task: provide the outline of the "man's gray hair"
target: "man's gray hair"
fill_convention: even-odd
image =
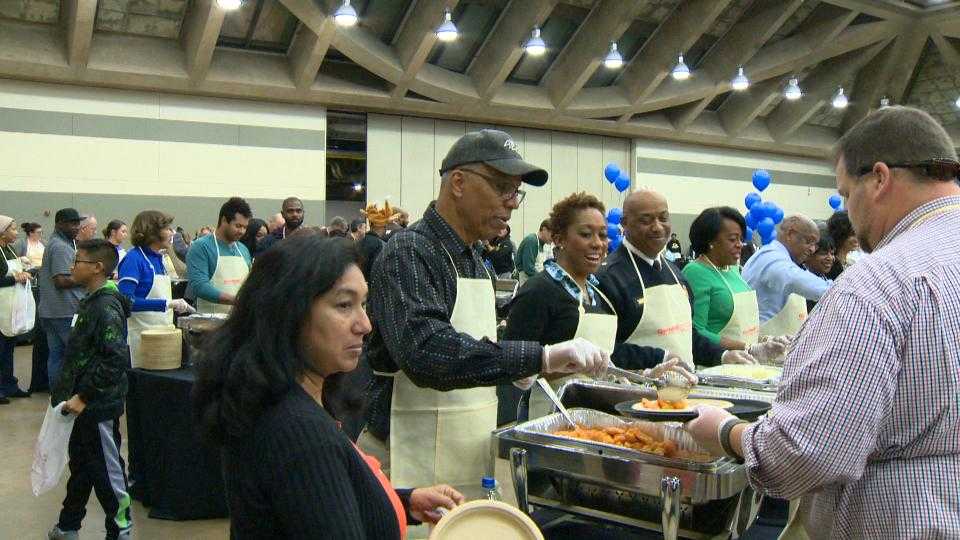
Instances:
[[[957,160],[957,155],[950,137],[944,128],[929,114],[919,109],[903,106],[889,106],[871,113],[843,135],[834,147],[833,156],[835,164],[842,159],[847,175],[859,177],[863,168],[871,167],[878,162],[892,164],[915,163],[939,158]],[[910,169],[919,179],[926,175],[922,169]]]
[[[348,226],[347,221],[342,216],[336,216],[330,221],[329,228],[335,228],[341,230],[345,232],[348,230]]]

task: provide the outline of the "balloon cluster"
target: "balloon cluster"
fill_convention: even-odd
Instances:
[[[776,239],[776,226],[784,219],[784,210],[772,201],[763,201],[761,195],[755,191],[746,195],[744,202],[748,210],[745,218],[747,229],[744,241],[751,241],[755,230],[760,235],[762,244],[765,245]],[[772,178],[769,172],[758,168],[752,175],[752,183],[757,190],[762,192],[770,185]]]
[[[619,248],[623,240],[623,236],[621,226],[623,212],[621,208],[612,208],[608,211],[607,218],[607,234],[609,242],[608,248],[608,252],[612,252]],[[628,176],[622,172],[618,165],[612,162],[607,164],[604,170],[604,177],[621,193],[625,192],[630,187],[630,180]]]
[[[604,177],[621,193],[625,192],[630,187],[630,180],[628,176],[622,172],[618,165],[612,162],[607,164],[604,170]]]

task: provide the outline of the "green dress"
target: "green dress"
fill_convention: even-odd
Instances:
[[[682,272],[688,281],[694,297],[693,322],[696,329],[715,343],[720,344],[720,332],[726,326],[733,312],[733,297],[730,291],[737,293],[751,290],[749,284],[741,277],[739,267],[734,265],[719,271],[709,265],[696,261],[692,261],[684,267]]]

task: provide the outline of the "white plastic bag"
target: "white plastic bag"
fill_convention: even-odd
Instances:
[[[29,283],[18,283],[3,292],[0,298],[0,315],[2,319],[0,323],[0,333],[8,337],[14,337],[30,332],[34,327],[36,312],[36,305]]]
[[[68,447],[76,416],[72,414],[62,415],[65,402],[61,402],[55,407],[48,407],[35,448],[34,459],[31,469],[31,479],[33,492],[36,497],[57,486],[68,461]]]

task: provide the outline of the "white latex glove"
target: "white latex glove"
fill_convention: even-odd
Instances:
[[[543,373],[583,373],[595,377],[602,377],[605,373],[610,361],[609,356],[584,338],[576,338],[553,345],[544,345],[543,350]]]
[[[755,344],[748,347],[747,352],[758,361],[762,363],[770,363],[785,353],[787,347],[781,342],[774,339]]]
[[[513,385],[519,389],[525,391],[530,389],[536,382],[538,375],[536,374],[531,376],[513,381]]]
[[[730,350],[723,353],[721,360],[722,364],[757,364],[757,360],[746,351],[740,350]]]
[[[680,361],[688,372],[693,373],[697,370],[696,369],[692,362],[685,361],[677,354],[667,350],[665,350],[662,362],[667,362],[673,359],[676,359]]]
[[[172,309],[179,314],[191,314],[196,313],[196,310],[188,303],[183,299],[176,299],[172,300],[167,300],[167,308]]]
[[[711,406],[702,406],[697,407],[698,417],[689,421],[684,424],[684,429],[702,446],[713,455],[718,456],[725,456],[726,454],[721,445],[719,437],[719,430],[724,421],[732,417],[730,413],[723,409]]]
[[[794,336],[783,335],[781,336],[771,337],[771,341],[782,344],[786,350],[793,342]]]
[[[699,382],[697,376],[686,368],[686,364],[680,358],[676,357],[668,360],[652,368],[645,369],[642,374],[647,377],[656,379],[668,373],[675,374],[680,376],[692,385],[695,385]]]

